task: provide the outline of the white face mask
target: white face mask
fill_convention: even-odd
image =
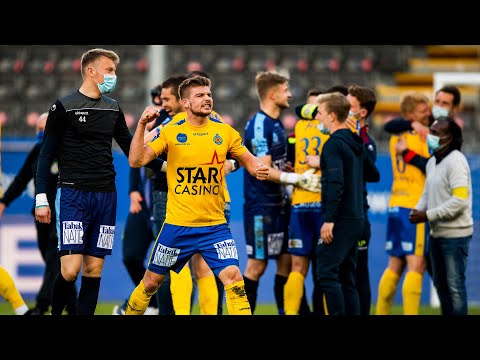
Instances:
[[[441,117],[448,117],[449,115],[449,110],[445,108],[441,107],[437,105],[434,105],[432,108],[432,114],[435,120]]]
[[[103,74],[96,69],[94,68],[97,72],[104,76],[104,80],[101,84],[97,83],[97,85],[101,93],[104,94],[112,92],[115,89],[117,77],[116,75],[104,74]]]
[[[330,133],[330,129],[325,127],[322,121],[321,123],[320,121],[320,125],[319,123],[318,128],[322,134],[327,135],[331,134]]]

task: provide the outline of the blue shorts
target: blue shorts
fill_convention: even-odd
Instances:
[[[409,219],[410,208],[392,207],[388,209],[387,235],[386,244],[386,253],[391,256],[402,257],[409,255],[425,256],[428,252],[428,239],[429,227],[428,223],[412,224]]]
[[[296,204],[291,207],[289,233],[288,248],[288,252],[293,255],[312,257],[315,253],[316,246],[320,237],[320,230],[323,223],[323,218],[321,212],[321,203],[319,202],[312,203]]]
[[[111,255],[114,242],[117,202],[117,192],[95,192],[83,191],[66,187],[57,189],[55,205],[56,206],[58,243],[57,248],[59,252],[72,251],[70,252],[100,257],[107,255]]]
[[[195,253],[200,253],[208,265],[217,276],[226,267],[232,265],[239,267],[238,254],[235,242],[228,226],[226,223],[218,225],[198,227],[190,227],[180,226],[164,223],[152,250],[148,265],[148,270],[158,274],[166,275],[170,269],[178,273]]]
[[[288,232],[288,216],[286,206],[278,206],[266,208],[263,214],[254,214],[247,212],[244,207],[244,228],[246,240],[246,251],[248,258],[262,260],[275,259],[281,254],[288,253],[288,244],[287,240]]]

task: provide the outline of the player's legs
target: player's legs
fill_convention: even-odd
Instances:
[[[203,258],[198,252],[192,256],[192,262],[194,275],[197,281],[198,291],[198,301],[201,315],[218,315],[218,308],[219,296],[217,286],[216,277]],[[223,283],[222,285],[222,291],[223,289]]]
[[[142,280],[141,280],[139,284],[134,290],[130,296],[126,308],[125,315],[143,315],[145,312],[150,302],[151,297],[156,293],[158,289],[161,285],[165,276],[164,274],[158,274],[151,271],[147,269]]]
[[[370,314],[371,302],[371,290],[368,261],[368,249],[371,235],[370,228],[371,230],[370,223],[366,217],[364,231],[362,235],[362,238],[359,242],[357,248],[357,257],[356,280],[356,284],[360,302],[360,315],[366,316]]]
[[[298,315],[302,298],[304,295],[304,282],[308,271],[310,260],[309,256],[302,256],[292,255],[292,265],[290,274],[288,275],[288,279],[284,287],[284,305],[285,315]]]
[[[170,273],[170,289],[173,307],[174,309],[175,315],[190,315],[191,311],[191,299],[193,284],[189,261],[187,263],[181,270],[178,274],[172,271]]]
[[[0,266],[0,296],[6,300],[10,304],[16,315],[23,315],[29,310],[15,284],[12,278],[8,272],[4,268]]]

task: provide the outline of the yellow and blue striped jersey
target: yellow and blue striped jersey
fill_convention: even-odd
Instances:
[[[393,207],[414,208],[421,196],[424,188],[425,176],[421,170],[414,166],[405,162],[401,154],[396,154],[395,145],[401,137],[405,137],[408,149],[412,150],[421,156],[426,157],[430,156],[426,142],[414,131],[410,131],[396,135],[392,135],[390,139],[389,148],[392,166],[392,171],[393,179],[389,203],[389,207]]]
[[[225,197],[224,190],[225,184],[224,163],[229,152],[235,157],[242,156],[247,150],[240,135],[233,127],[211,117],[206,124],[198,127],[190,124],[185,120],[181,120],[176,123],[172,122],[163,128],[158,138],[148,144],[154,151],[158,155],[165,151],[168,153],[167,179],[168,189],[167,210],[165,222],[174,225],[195,227],[215,225],[227,222],[224,215]]]
[[[318,128],[319,120],[307,120],[299,119],[295,126],[295,160],[294,169],[295,173],[302,173],[310,168],[306,162],[306,155],[314,155],[319,156],[323,148],[325,142],[329,139],[329,135],[322,134]],[[321,200],[321,192],[317,193],[305,190],[299,187],[295,187],[292,196],[292,205],[303,203],[320,202]],[[321,175],[321,171],[319,170],[315,173]]]

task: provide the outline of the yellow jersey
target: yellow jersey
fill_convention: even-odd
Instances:
[[[172,119],[172,123],[175,123],[186,118],[186,112],[180,112],[175,115]],[[224,122],[221,116],[216,111],[212,110],[212,112],[209,116],[209,118],[218,120],[222,122]],[[227,186],[226,180],[226,178],[224,182],[225,186],[225,190],[224,188],[225,194],[225,202],[231,203],[231,200]]]
[[[184,119],[173,124],[173,121],[163,128],[158,138],[148,144],[158,156],[163,152],[168,152],[167,180],[168,188],[167,209],[165,222],[173,225],[197,227],[215,225],[227,222],[224,215],[225,197],[225,186],[224,163],[228,152],[235,157],[242,156],[247,150],[239,133],[232,126],[210,117],[208,122],[201,126],[193,126]]]
[[[414,131],[410,131],[400,134],[391,136],[389,146],[389,150],[391,159],[393,179],[389,203],[389,207],[393,207],[414,208],[421,196],[423,192],[425,180],[425,175],[421,170],[414,166],[405,162],[401,154],[396,155],[395,144],[399,141],[400,137],[405,137],[408,149],[412,150],[421,156],[426,157],[430,156],[426,142]]]
[[[314,155],[319,156],[323,148],[325,141],[328,141],[329,135],[322,134],[318,127],[320,120],[309,120],[299,119],[295,126],[295,160],[294,169],[295,173],[302,173],[310,168],[306,162],[306,155]],[[321,200],[321,193],[317,193],[305,190],[299,187],[294,187],[292,195],[292,205],[303,203],[320,202]],[[321,171],[317,170],[315,173],[321,175]]]

